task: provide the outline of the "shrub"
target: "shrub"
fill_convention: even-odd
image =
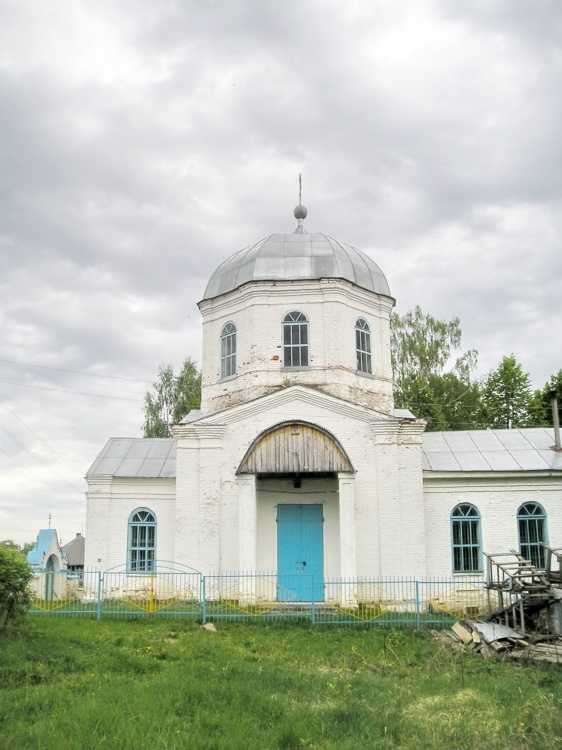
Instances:
[[[32,593],[29,585],[33,575],[32,569],[27,562],[16,549],[0,547],[0,629],[5,627],[19,616],[25,614],[32,599]]]

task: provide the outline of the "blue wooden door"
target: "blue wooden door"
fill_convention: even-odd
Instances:
[[[277,506],[277,549],[278,601],[324,601],[323,554],[323,505],[290,504],[284,505]]]

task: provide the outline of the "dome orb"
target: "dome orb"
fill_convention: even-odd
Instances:
[[[294,215],[297,220],[304,220],[307,216],[307,212],[308,214],[306,207],[301,204],[297,205],[294,210]]]

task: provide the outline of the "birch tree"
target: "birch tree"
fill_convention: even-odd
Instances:
[[[192,358],[188,357],[184,362],[181,371],[176,376],[171,364],[161,365],[159,369],[158,377],[153,386],[153,392],[146,392],[143,409],[145,418],[143,426],[144,437],[171,437],[171,425],[178,422],[192,410],[199,408],[201,395],[201,376],[196,364]]]
[[[438,319],[424,313],[419,306],[404,315],[393,314],[391,321],[391,348],[394,377],[395,406],[412,410],[415,415],[428,421],[427,430],[466,429],[481,426],[481,406],[479,385],[471,377],[477,362],[477,351],[473,349],[461,352],[462,334],[459,317],[447,321]]]
[[[529,375],[523,372],[522,367],[513,354],[509,356],[504,356],[497,369],[489,373],[483,383],[482,397],[487,427],[501,429],[509,429],[530,426],[536,423],[535,419],[532,413],[532,395]]]

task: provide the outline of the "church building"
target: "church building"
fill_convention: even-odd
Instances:
[[[383,272],[370,257],[351,246],[305,228],[306,210],[301,204],[293,211],[298,225],[293,233],[272,235],[229,257],[212,275],[199,305],[203,327],[202,398],[200,411],[193,411],[174,427],[171,439],[111,438],[87,473],[86,569],[120,569],[133,573],[158,571],[160,564],[185,566],[203,573],[264,571],[277,577],[279,598],[323,601],[325,581],[386,576],[484,578],[485,554],[519,549],[540,567],[543,562],[541,541],[562,548],[562,453],[553,449],[554,437],[548,428],[424,433],[425,423],[406,410],[394,409],[390,343],[390,316],[395,302]]]

